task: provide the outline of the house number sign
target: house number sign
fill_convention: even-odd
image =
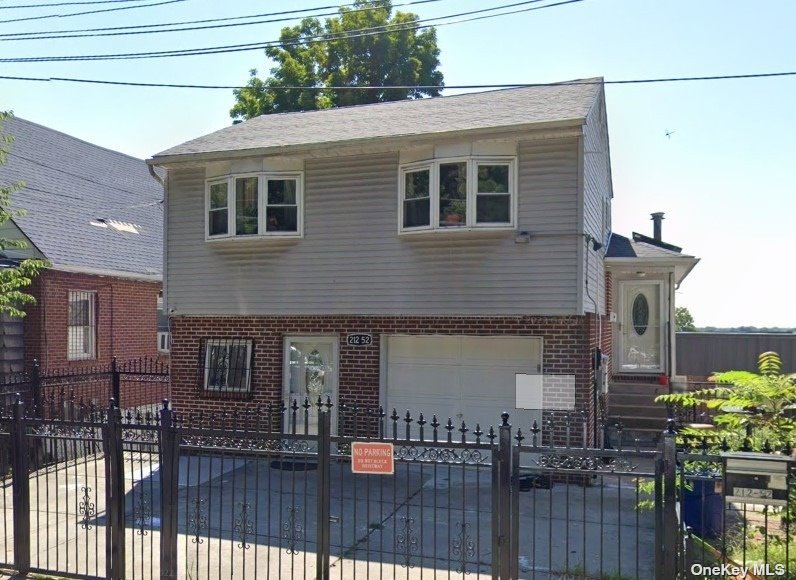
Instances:
[[[371,334],[355,333],[347,335],[347,344],[350,346],[368,346],[373,344],[373,338]]]

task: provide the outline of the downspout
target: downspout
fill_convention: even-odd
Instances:
[[[592,381],[592,389],[593,419],[592,424],[593,441],[596,446],[599,434],[597,417],[599,405],[597,389],[597,373],[599,370],[596,365],[596,353],[589,349],[591,361],[591,365],[594,371],[594,377]],[[591,237],[587,234],[585,238],[586,266],[584,280],[585,278],[585,291],[586,295],[592,303],[594,307],[595,314],[599,318],[598,308],[597,303],[591,295],[589,287],[589,262],[590,248],[588,247],[591,242]],[[597,340],[599,345],[600,338],[598,334]]]

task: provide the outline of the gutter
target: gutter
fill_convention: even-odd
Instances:
[[[155,170],[155,166],[147,161],[147,165],[149,172],[155,180],[159,182],[161,186],[165,187],[165,184],[162,178],[157,174]]]
[[[62,272],[84,274],[109,277],[113,277],[137,280],[149,282],[162,282],[162,274],[150,274],[110,270],[99,268],[95,268],[79,266],[61,265],[52,265],[48,269]]]

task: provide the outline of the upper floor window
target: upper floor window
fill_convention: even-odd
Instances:
[[[83,360],[96,358],[96,292],[90,291],[69,291],[68,300],[68,315],[67,360]]]
[[[302,232],[302,175],[298,173],[257,173],[212,179],[207,182],[206,205],[206,233],[208,238],[248,237],[261,236],[300,236]]]
[[[464,159],[438,160],[401,166],[400,201],[400,231],[413,231],[467,228],[506,228],[515,226],[516,185],[514,157],[485,158],[472,157]]]

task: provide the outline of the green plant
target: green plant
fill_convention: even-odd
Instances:
[[[21,261],[13,267],[0,267],[0,314],[4,314],[14,317],[24,317],[26,313],[22,309],[23,305],[35,303],[35,299],[25,291],[38,271],[47,265],[45,261],[33,259],[27,259]],[[0,228],[15,218],[24,216],[26,212],[21,209],[12,207],[11,198],[12,194],[24,188],[24,183],[20,181],[8,184],[0,184]],[[0,257],[4,257],[4,251],[8,249],[23,249],[28,246],[24,240],[13,240],[0,237]],[[0,165],[6,164],[9,146],[12,142],[13,138],[0,132]],[[3,121],[11,117],[10,113],[0,111],[0,130]]]
[[[717,386],[707,389],[662,395],[656,398],[656,402],[687,407],[703,406],[717,412],[714,422],[718,428],[710,437],[728,449],[766,450],[775,446],[789,451],[796,445],[796,374],[782,374],[782,360],[776,352],[763,352],[758,359],[758,372],[740,371],[731,371],[716,373],[709,379]],[[690,433],[680,432],[687,437]]]

